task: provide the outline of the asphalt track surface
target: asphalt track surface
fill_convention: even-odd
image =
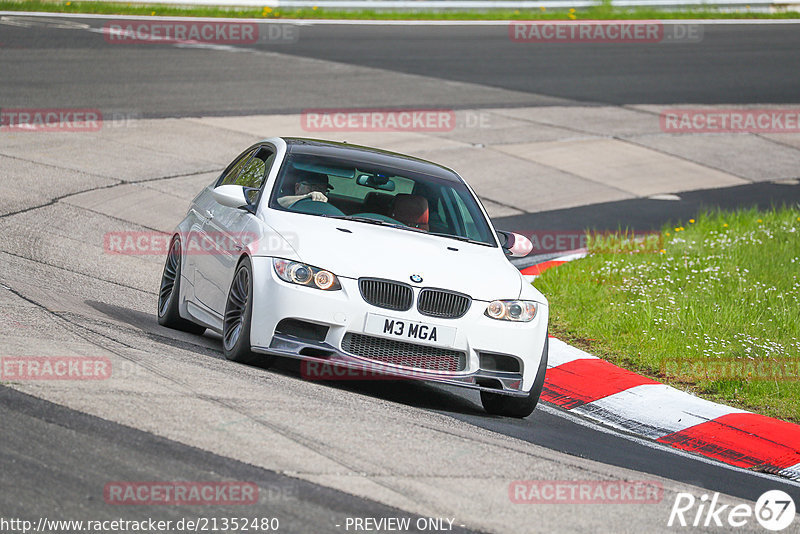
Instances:
[[[795,102],[800,91],[800,35],[795,26],[706,26],[702,45],[687,44],[618,46],[552,45],[540,47],[509,42],[506,27],[303,26],[297,44],[253,46],[264,53],[278,52],[274,68],[253,68],[252,53],[227,54],[224,61],[200,48],[188,51],[160,45],[109,46],[96,34],[71,28],[60,29],[39,21],[20,25],[0,25],[0,103],[5,107],[85,107],[135,111],[146,117],[250,114],[301,110],[308,107],[446,105],[452,107],[664,103],[733,104]],[[404,514],[380,504],[281,475],[84,414],[2,387],[0,393],[2,413],[0,503],[4,515],[38,516],[45,512],[64,513],[71,507],[102,513],[102,503],[80,498],[110,478],[161,476],[190,480],[216,476],[259,481],[262,486],[286,489],[287,498],[270,501],[269,510],[293,523],[290,531],[325,531],[332,516]],[[382,382],[321,385],[438,413],[562,453],[651,474],[754,501],[764,490],[781,488],[800,502],[798,487],[784,481],[729,468],[611,433],[551,408],[539,410],[523,421],[486,417],[474,396],[452,388],[415,384]],[[691,216],[704,206],[761,205],[798,200],[798,186],[761,184],[735,189],[683,193],[680,201],[631,200],[498,220],[500,227],[533,227],[546,216],[551,228],[614,228],[624,223],[639,229],[654,229],[675,218]],[[460,83],[448,90],[408,93],[374,77],[366,87],[359,77],[337,81],[331,72],[304,67],[295,72],[286,56],[318,59]],[[106,314],[145,330],[153,331],[153,318],[107,306]],[[296,377],[292,363],[283,362],[273,372]],[[99,28],[103,22],[86,19],[82,23]],[[92,457],[93,469],[86,469],[86,457]],[[77,498],[58,501],[67,492]],[[181,511],[163,511],[167,518]]]
[[[336,532],[335,524],[345,525],[346,517],[409,518],[412,525],[419,517],[377,503],[252,466],[75,411],[4,387],[0,387],[0,403],[3,413],[3,431],[0,437],[0,459],[4,468],[0,473],[0,508],[3,516],[21,518],[36,523],[38,518],[81,517],[89,508],[95,520],[134,519],[155,515],[145,506],[130,506],[124,512],[92,503],[97,497],[97,490],[110,480],[166,480],[207,481],[246,480],[259,486],[262,501],[247,510],[248,517],[279,518],[281,530],[292,532]],[[197,517],[197,506],[171,506],[155,514],[158,520],[176,522],[186,517]],[[242,517],[240,506],[223,506],[216,509],[215,514],[222,517]],[[455,524],[453,532],[470,532]]]
[[[442,105],[465,108],[581,104],[714,104],[793,103],[800,92],[800,56],[800,33],[795,25],[702,25],[703,40],[695,43],[551,44],[512,42],[506,26],[441,26],[301,25],[295,42],[253,44],[242,47],[255,53],[228,54],[224,62],[200,48],[187,50],[159,44],[108,44],[98,34],[74,28],[84,24],[99,30],[108,21],[93,19],[34,19],[12,16],[12,23],[0,24],[0,48],[3,52],[3,83],[0,87],[0,101],[5,106],[64,106],[132,110],[146,117],[161,117],[298,112],[309,107],[430,106]],[[285,56],[321,60],[453,82],[428,88],[422,82],[416,91],[356,74],[348,76],[320,65],[293,65]],[[279,53],[265,64],[256,54]]]

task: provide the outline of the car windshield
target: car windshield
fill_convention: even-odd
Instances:
[[[454,239],[496,246],[489,226],[476,200],[464,183],[456,179],[450,180],[422,173],[369,163],[315,155],[291,154],[286,159],[279,174],[270,202],[272,208],[320,216],[350,219],[364,223],[390,226],[401,230],[422,232]]]

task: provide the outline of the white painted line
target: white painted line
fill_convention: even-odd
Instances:
[[[12,11],[0,11],[0,15],[11,16],[75,18],[83,19],[118,20],[195,21],[237,22],[246,23],[277,24],[320,25],[352,25],[375,26],[508,26],[511,21],[507,20],[348,20],[326,19],[273,19],[249,18],[154,16],[90,14]],[[708,25],[791,25],[800,24],[800,19],[682,19],[680,20],[660,20],[665,24],[681,25],[685,24]]]
[[[580,359],[598,359],[598,358],[575,347],[571,346],[560,340],[555,338],[550,338],[549,343],[548,364],[548,368],[556,367],[569,362]]]
[[[702,399],[663,384],[644,384],[572,409],[576,412],[613,427],[637,434],[650,439],[657,439],[669,434],[733,413],[749,413],[745,411]]]
[[[587,252],[586,249],[579,249],[572,253],[549,260],[547,261],[562,261],[566,262],[581,259],[587,256]]]
[[[524,267],[517,267],[522,270],[551,262],[567,262],[572,261],[586,257],[587,253],[586,249],[576,249],[573,251],[569,251],[566,255],[545,260],[544,260],[537,264],[528,265]],[[523,274],[523,278],[529,283],[531,283],[542,274],[534,275],[529,275]],[[554,268],[557,266],[552,266],[545,270]]]
[[[800,463],[799,463],[779,471],[781,475],[794,480],[800,480]]]

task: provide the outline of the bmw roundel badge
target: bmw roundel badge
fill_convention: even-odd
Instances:
[[[417,283],[421,283],[423,280],[422,276],[418,274],[414,274],[410,276],[411,281]]]

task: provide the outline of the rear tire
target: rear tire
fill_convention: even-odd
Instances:
[[[542,391],[546,373],[549,349],[549,335],[545,341],[542,357],[533,386],[527,396],[523,397],[515,397],[484,391],[480,392],[481,400],[483,407],[489,414],[520,418],[528,417],[534,410],[538,403]]]
[[[244,257],[240,262],[235,272],[228,295],[223,323],[223,353],[228,360],[250,365],[257,364],[264,366],[269,365],[272,358],[265,355],[256,355],[251,351],[250,338],[252,313],[253,287],[252,265],[249,257]]]
[[[158,302],[158,323],[163,326],[199,335],[204,333],[206,328],[180,317],[179,308],[181,269],[181,245],[180,240],[176,235],[171,242],[162,276]]]

